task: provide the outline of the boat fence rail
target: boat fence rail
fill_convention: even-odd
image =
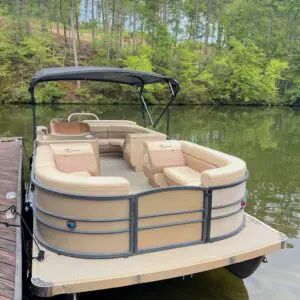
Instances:
[[[34,173],[31,174],[31,181],[35,189],[72,201],[85,200],[105,202],[108,201],[127,201],[129,208],[129,216],[117,218],[83,218],[76,216],[68,216],[50,211],[39,206],[36,200],[33,201],[35,223],[39,222],[44,226],[58,231],[79,234],[96,235],[129,234],[129,242],[128,251],[120,253],[82,253],[79,251],[71,251],[59,248],[49,243],[35,230],[36,237],[43,246],[54,252],[69,256],[85,258],[105,258],[126,257],[138,254],[175,248],[186,246],[211,242],[228,238],[236,234],[242,230],[245,224],[245,216],[239,227],[228,233],[217,236],[211,236],[211,227],[214,220],[224,219],[239,213],[244,210],[247,199],[247,191],[242,198],[223,205],[215,206],[212,205],[213,194],[216,190],[232,188],[245,183],[249,176],[248,170],[244,177],[237,181],[225,185],[212,187],[196,186],[173,186],[156,188],[138,193],[126,195],[92,195],[68,193],[55,188],[49,187],[35,178]],[[170,191],[199,191],[199,200],[204,202],[202,209],[179,210],[157,213],[143,214],[139,212],[139,203],[144,196],[152,195]],[[199,230],[201,230],[200,239],[155,247],[139,247],[138,239],[141,232],[161,228],[173,227],[199,223]],[[128,228],[123,229],[105,230],[89,230],[77,229],[77,224],[82,224],[87,222],[98,223],[115,223],[128,222]],[[185,215],[189,215],[193,217],[197,213],[197,217],[190,219],[177,222],[165,222],[162,224],[138,225],[143,220],[156,219],[160,217],[165,217]],[[68,225],[62,226],[56,224],[52,224],[41,217],[39,213],[43,214]],[[213,213],[222,209],[233,208],[239,205],[238,209],[213,217]]]

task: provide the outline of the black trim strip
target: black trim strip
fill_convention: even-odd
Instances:
[[[240,200],[224,205],[217,206],[213,206],[212,209],[221,209],[230,207],[238,204],[243,202],[243,201],[247,200],[248,195],[247,191],[246,193]]]
[[[134,253],[134,246],[133,248],[134,240],[135,236],[134,235],[135,228],[134,217],[134,211],[135,207],[134,202],[134,198],[131,197],[130,200],[130,232],[129,247],[131,255],[135,254]]]
[[[42,239],[39,235],[35,234],[35,236],[38,241],[42,246],[51,251],[58,254],[77,258],[90,259],[107,259],[112,258],[110,259],[116,258],[127,257],[131,256],[131,253],[129,252],[114,253],[102,254],[91,253],[75,252],[66,250],[52,246],[47,242]]]
[[[170,216],[183,214],[187,214],[200,212],[204,212],[204,209],[196,209],[194,210],[187,210],[172,212],[168,213],[154,214],[145,215],[139,216],[138,220],[139,219],[152,218],[164,216]]]
[[[159,228],[169,227],[181,225],[185,225],[190,224],[204,222],[204,220],[202,219],[198,220],[186,221],[180,222],[176,222],[164,224],[148,226],[138,227],[138,230],[147,230]]]
[[[207,196],[207,213],[206,224],[207,222],[206,228],[207,232],[206,233],[206,238],[205,242],[208,242],[210,238],[211,225],[211,221],[212,205],[212,195],[213,191],[212,190],[208,190],[206,194]]]
[[[94,231],[82,230],[70,229],[62,228],[62,227],[51,224],[43,220],[36,215],[35,214],[34,218],[43,225],[56,230],[65,232],[69,233],[82,234],[90,234],[94,235],[97,234],[101,235],[114,234],[119,234],[126,233],[130,232],[130,229],[119,230],[109,231]]]
[[[243,221],[241,225],[235,230],[227,234],[218,236],[213,238],[210,238],[208,242],[213,242],[225,239],[232,237],[242,231],[246,224],[246,218],[244,214],[243,219]]]
[[[208,217],[208,202],[207,191],[204,191],[203,200],[203,205],[204,209],[203,216],[204,222],[202,228],[202,240],[204,243],[207,239],[207,237],[208,229],[207,231]]]
[[[139,197],[135,196],[133,198],[134,207],[133,205],[133,214],[132,216],[134,221],[133,222],[134,227],[133,228],[133,243],[132,247],[133,249],[133,253],[136,253],[138,250],[138,198]]]
[[[120,218],[102,219],[96,219],[98,218],[93,219],[81,218],[70,216],[71,217],[65,216],[57,215],[51,212],[47,212],[47,211],[41,208],[35,203],[34,206],[34,210],[37,210],[51,217],[52,217],[65,220],[71,220],[83,222],[116,222],[129,221],[132,219],[128,218]]]
[[[237,210],[233,212],[229,213],[225,215],[215,216],[216,217],[211,217],[211,220],[220,219],[226,218],[239,213],[244,210],[244,207],[242,207]]]

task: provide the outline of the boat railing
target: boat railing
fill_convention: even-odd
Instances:
[[[69,193],[46,185],[38,180],[32,171],[31,180],[35,190],[34,208],[35,232],[36,237],[43,246],[57,253],[70,256],[86,258],[104,258],[125,257],[137,254],[174,248],[216,241],[231,237],[241,231],[245,224],[244,210],[247,200],[245,184],[249,174],[248,170],[243,178],[229,184],[209,187],[199,186],[173,186],[157,188],[142,192],[126,195],[92,195]],[[219,193],[217,197],[222,197],[221,192],[232,189],[238,189],[245,192],[239,199],[228,199],[228,194],[224,194],[227,198],[225,203],[221,205],[214,205],[215,194]],[[106,211],[107,215],[103,215]]]

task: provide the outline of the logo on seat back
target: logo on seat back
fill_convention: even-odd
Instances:
[[[64,151],[68,153],[79,152],[80,152],[80,149],[75,149],[65,148]]]

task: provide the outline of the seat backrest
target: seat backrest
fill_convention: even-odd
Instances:
[[[136,122],[128,120],[83,120],[82,122],[86,123],[90,125],[135,125],[136,123]]]
[[[56,167],[59,171],[67,173],[81,172],[83,171],[88,173],[93,176],[100,176],[100,165],[99,160],[94,151],[92,144],[88,143],[72,143],[68,144],[66,143],[64,144],[50,144],[51,149]]]
[[[186,164],[185,158],[181,150],[181,146],[179,141],[153,141],[149,142],[144,142],[144,165],[153,173],[162,173],[164,168],[168,167],[172,167],[183,166]]]
[[[77,171],[77,167],[71,168],[70,167],[74,166],[72,160],[70,165],[63,165],[57,159],[63,149],[51,147],[53,145],[41,145],[36,148],[36,152],[34,164],[35,178],[48,187],[54,188],[67,193],[83,195],[114,195],[129,194],[129,183],[125,178],[117,177],[87,176],[86,169],[93,173],[94,172],[90,170],[83,165],[82,166],[84,170]],[[82,152],[88,151],[90,153],[91,149],[85,148],[83,146]],[[56,153],[56,158],[53,152],[52,149],[53,148]],[[76,145],[82,147],[83,143]],[[72,172],[64,172],[60,170],[70,171]],[[75,155],[72,151],[67,153],[72,153],[72,155]],[[61,145],[56,144],[55,146],[60,146]],[[68,159],[65,156],[64,159]]]
[[[186,141],[181,141],[182,150],[187,160],[187,163],[189,167],[194,169],[201,173],[201,184],[205,186],[210,186],[225,185],[241,179],[245,176],[247,170],[246,165],[244,161],[238,158],[225,153],[224,153]]]
[[[219,167],[225,166],[228,162],[223,155],[219,155],[220,152],[189,142],[185,141],[181,141],[182,152],[183,152],[187,162],[187,165],[191,168],[201,173],[206,170],[213,169]]]
[[[108,128],[108,138],[118,138],[125,139],[126,135],[129,133],[140,133],[147,132],[147,129],[136,125],[109,125]]]
[[[50,121],[50,126],[52,124],[67,123],[68,123],[68,120],[63,118],[55,118]]]
[[[57,135],[76,135],[87,134],[91,132],[90,126],[88,124],[79,122],[52,122],[51,121],[49,130],[51,134]]]

